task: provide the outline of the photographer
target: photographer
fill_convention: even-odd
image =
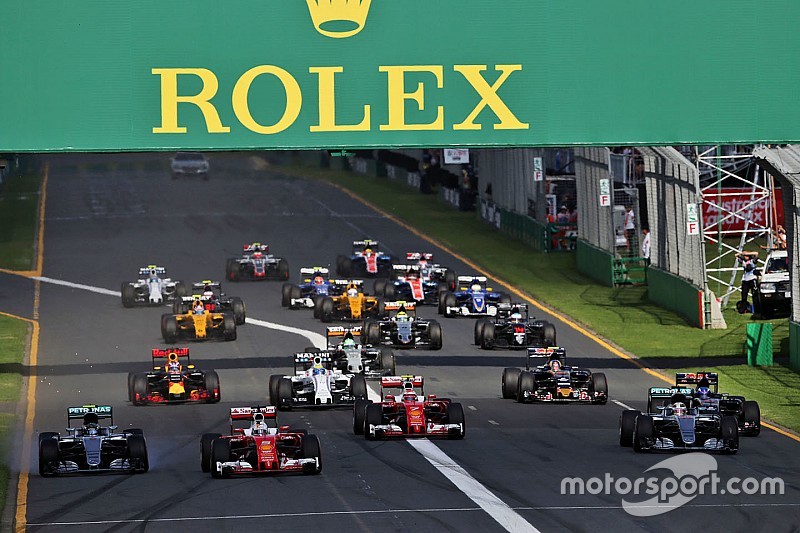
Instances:
[[[752,293],[755,300],[758,274],[757,267],[757,260],[759,253],[756,251],[744,251],[736,255],[737,259],[742,261],[742,266],[744,270],[742,278],[741,292],[742,294],[740,302],[737,305],[737,310],[741,315],[751,310],[748,300],[748,294]]]

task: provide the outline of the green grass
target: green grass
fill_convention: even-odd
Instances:
[[[37,222],[37,210],[41,178],[37,176],[19,176],[9,178],[5,181],[0,194],[0,267],[13,270],[29,270],[33,268],[35,235]]]
[[[0,368],[4,369],[0,374],[0,402],[15,402],[19,399],[22,380],[22,376],[19,370],[23,362],[27,347],[29,329],[28,324],[23,321],[2,315],[0,315]],[[9,431],[14,423],[14,414],[6,412],[0,412],[0,453],[4,459],[0,464],[0,515],[5,504],[9,473],[7,463],[9,440]]]

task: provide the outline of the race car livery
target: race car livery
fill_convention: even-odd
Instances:
[[[281,305],[290,309],[298,309],[309,308],[314,310],[314,318],[319,318],[319,312],[321,308],[321,300],[327,296],[341,296],[346,290],[349,280],[343,279],[329,279],[329,269],[320,267],[302,268],[300,272],[301,283],[297,285],[289,284],[283,284]]]
[[[39,472],[43,477],[67,474],[112,472],[119,473],[143,473],[149,471],[149,463],[146,442],[141,429],[127,429],[120,432],[113,421],[113,411],[111,406],[93,404],[67,408],[67,435],[56,432],[43,432],[39,434],[38,454]],[[82,426],[71,427],[74,420],[82,420]],[[101,425],[100,420],[109,420],[110,424],[105,426]]]
[[[676,394],[683,394],[690,402],[692,407],[712,407],[717,408],[721,417],[730,416],[735,418],[740,432],[743,436],[756,436],[760,434],[761,425],[759,404],[755,401],[746,399],[742,396],[733,396],[726,393],[718,393],[718,372],[700,371],[691,373],[676,373],[675,387],[651,387],[648,392],[648,413],[659,413],[662,406]],[[696,388],[689,387],[694,384]]]
[[[208,433],[201,436],[201,471],[209,473],[215,478],[225,478],[238,475],[267,474],[294,472],[306,474],[319,474],[322,470],[322,457],[319,439],[303,430],[292,430],[287,426],[278,426],[275,406],[235,407],[230,409],[230,434]]]
[[[395,280],[376,279],[373,286],[375,294],[384,296],[388,300],[412,301],[420,305],[438,305],[440,293],[450,290],[451,286],[445,281],[423,276],[421,268],[417,265],[394,265],[393,269],[395,276]]]
[[[332,356],[334,368],[342,372],[356,374],[362,374],[368,379],[374,379],[383,376],[396,374],[396,360],[393,351],[387,347],[380,347],[360,343],[363,335],[363,330],[361,326],[346,327],[342,326],[327,326],[326,331],[326,337],[327,347]]]
[[[354,405],[353,428],[355,434],[359,435],[363,434],[367,440],[395,437],[443,437],[453,439],[461,439],[465,436],[466,428],[463,408],[460,403],[453,402],[447,398],[438,398],[434,395],[424,396],[424,380],[422,376],[389,376],[381,379],[381,401],[377,403],[367,400],[357,400]],[[386,389],[398,389],[398,395],[385,394]]]
[[[505,294],[494,292],[492,288],[487,287],[487,277],[479,276],[458,276],[459,290],[455,292],[445,291],[440,293],[438,307],[439,313],[449,317],[497,316],[499,304],[511,304],[511,297]]]
[[[183,314],[163,314],[161,321],[161,332],[165,342],[171,344],[180,339],[188,339],[201,341],[211,339],[219,339],[227,341],[236,340],[237,334],[235,318],[233,314],[208,311],[204,310],[206,304],[202,299],[196,298],[192,302],[190,310]]]
[[[379,318],[385,315],[383,298],[365,295],[363,291],[363,280],[347,280],[344,292],[340,295],[322,297],[318,299],[315,308],[315,314],[322,322],[341,321],[361,321],[367,318]]]
[[[366,344],[390,346],[394,348],[418,348],[434,350],[441,349],[443,344],[443,335],[441,326],[437,321],[416,317],[416,303],[399,301],[397,302],[385,302],[385,310],[388,314],[387,318],[380,320],[367,319],[363,327],[364,336]]]
[[[182,403],[217,403],[221,398],[219,375],[213,370],[199,370],[191,362],[188,348],[155,348],[151,349],[152,370],[145,373],[128,373],[128,399],[135,405]]]
[[[246,280],[256,281],[263,280],[289,280],[289,265],[287,260],[270,254],[268,245],[257,242],[243,245],[243,256],[239,258],[228,258],[226,265],[226,279],[235,282]]]
[[[605,373],[593,373],[589,370],[566,365],[566,350],[561,347],[534,348],[527,348],[526,366],[524,371],[518,368],[505,368],[502,375],[501,390],[503,399],[516,399],[518,403],[537,402],[573,402],[599,404],[605,404],[608,400],[608,385]],[[530,361],[544,361],[543,364],[532,366]]]
[[[448,290],[455,291],[457,284],[457,276],[454,270],[433,262],[433,254],[421,252],[407,252],[406,255],[407,266],[414,266],[419,268],[420,276],[426,281],[430,281],[440,283],[446,283]]]
[[[352,243],[352,253],[349,257],[342,255],[338,256],[336,262],[336,270],[338,275],[346,277],[377,277],[388,278],[392,276],[392,267],[394,260],[391,256],[380,252],[379,247],[379,242],[374,240],[359,240]]]
[[[554,325],[546,321],[535,319],[529,316],[528,304],[518,303],[509,304],[501,303],[498,307],[497,315],[491,318],[478,319],[475,323],[474,330],[474,343],[484,349],[505,348],[511,349],[520,348],[557,346],[556,330]]]
[[[121,297],[123,306],[127,308],[144,305],[162,305],[167,302],[172,301],[188,294],[188,290],[184,283],[166,277],[166,268],[154,265],[149,265],[139,269],[139,279],[134,282],[122,282],[121,287]]]
[[[204,307],[207,312],[225,313],[230,313],[234,315],[236,325],[243,325],[246,320],[246,306],[241,298],[228,296],[222,291],[222,287],[220,282],[208,280],[203,281],[192,284],[192,294],[178,299],[173,303],[173,314],[184,314],[190,311],[194,302],[198,300],[202,301]]]
[[[356,399],[368,397],[365,376],[344,372],[340,369],[335,368],[333,364],[335,353],[331,351],[298,352],[294,356],[294,376],[270,375],[269,386],[270,403],[282,411],[298,407],[350,407]]]

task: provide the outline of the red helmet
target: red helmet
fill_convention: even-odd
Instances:
[[[263,255],[260,251],[255,251],[257,252],[254,252],[252,257],[255,259],[260,259],[264,256]]]
[[[324,284],[324,277],[319,275],[314,278],[313,283],[316,285],[320,285]]]

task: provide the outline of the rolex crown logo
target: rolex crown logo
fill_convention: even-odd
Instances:
[[[334,38],[347,38],[359,33],[365,25],[372,0],[306,0],[308,5],[312,20],[317,31],[323,35]]]

